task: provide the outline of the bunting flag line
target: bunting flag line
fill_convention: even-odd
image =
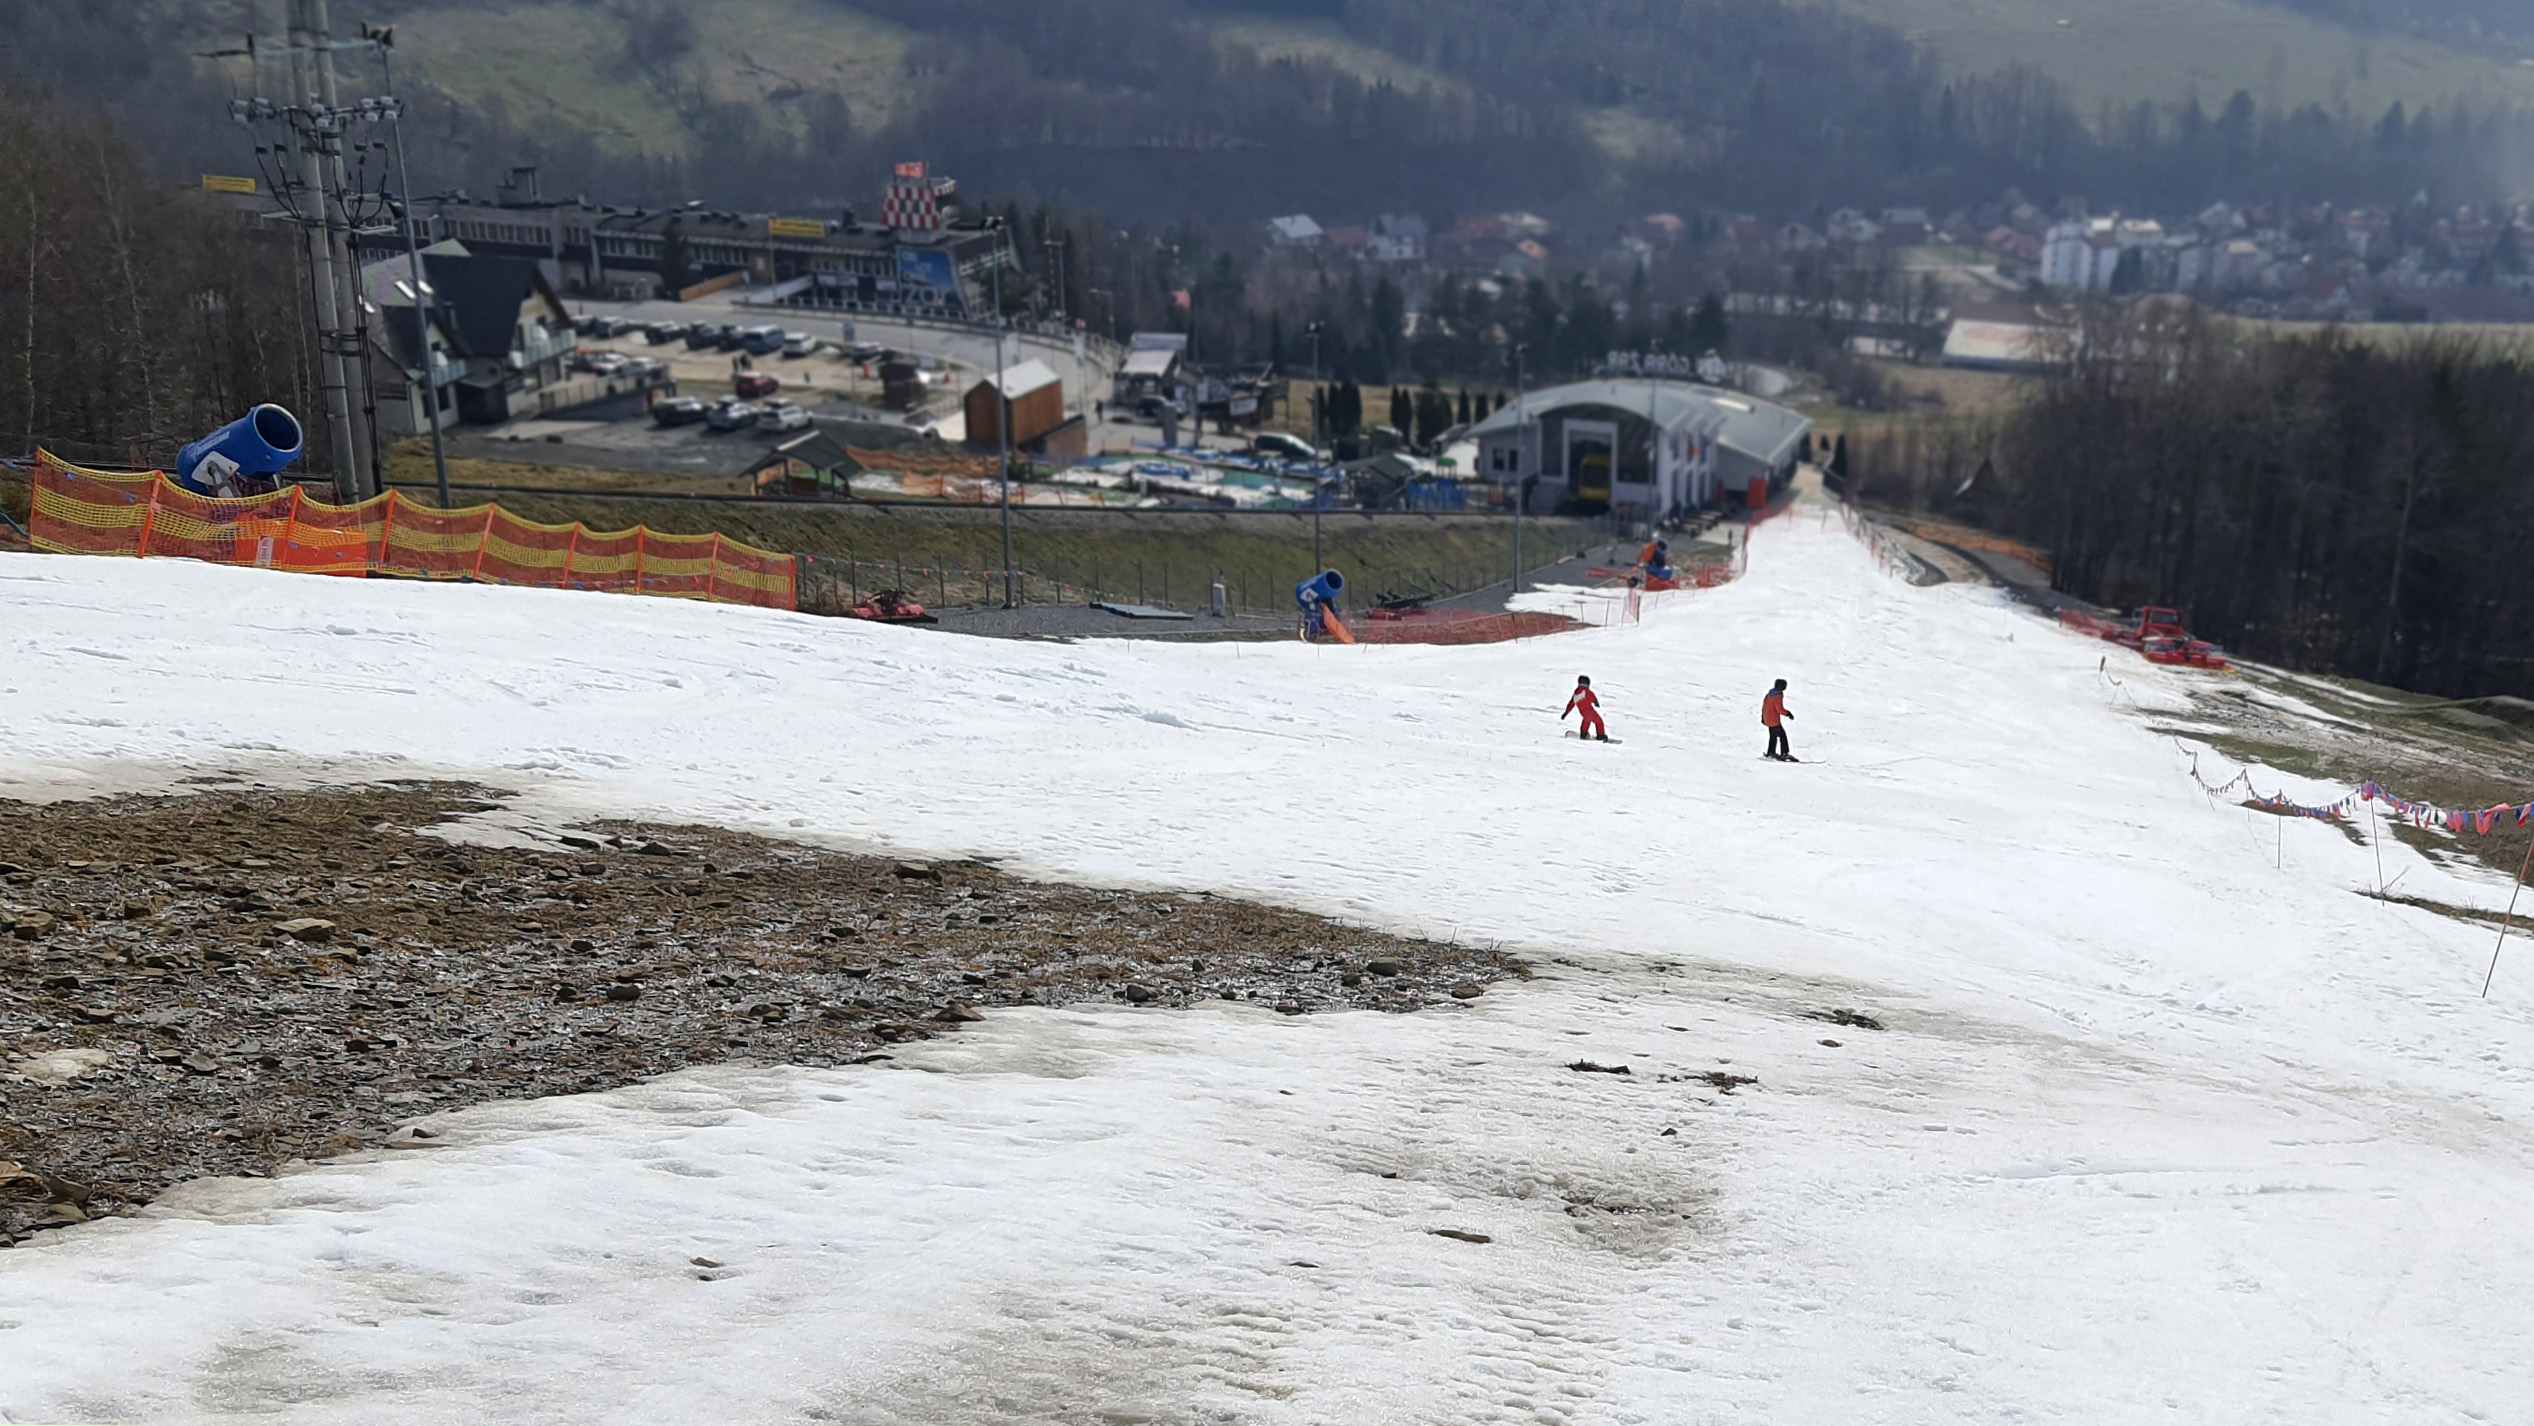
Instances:
[[[2375,802],[2382,813],[2424,828],[2437,828],[2459,834],[2487,835],[2497,830],[2534,824],[2534,802],[2520,804],[2502,803],[2475,810],[2451,809],[2398,796],[2370,779],[2343,798],[2329,804],[2315,805],[2300,804],[2284,794],[2266,795],[2253,788],[2248,770],[2241,771],[2223,784],[2210,784],[2199,772],[2196,753],[2186,747],[2182,749],[2191,759],[2191,776],[2204,792],[2216,797],[2242,787],[2252,802],[2267,809],[2325,821],[2353,817],[2366,803]]]

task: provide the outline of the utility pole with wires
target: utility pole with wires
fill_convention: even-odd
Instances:
[[[334,58],[336,50],[378,48],[376,36],[338,43],[332,38],[327,0],[287,0],[287,33],[279,45],[250,34],[242,49],[211,52],[207,57],[249,59],[254,96],[230,101],[231,117],[259,133],[255,149],[259,168],[284,217],[302,229],[318,367],[338,496],[352,502],[379,491],[374,398],[368,377],[371,306],[363,289],[355,237],[372,231],[388,210],[382,144],[355,143],[357,176],[346,171],[346,137],[364,127],[395,120],[402,108],[393,98],[365,98],[346,105],[339,94]],[[367,172],[372,151],[381,152],[381,174],[374,192]]]
[[[434,291],[425,279],[410,170],[402,140],[401,105],[390,120],[409,270],[408,297],[415,313],[414,338],[431,441],[437,499],[443,510],[452,507],[436,366],[430,335]],[[381,62],[381,83],[391,97],[394,90],[391,59],[394,37],[393,26],[361,26],[362,38],[374,46]]]

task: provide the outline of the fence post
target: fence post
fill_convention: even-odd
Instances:
[[[647,527],[638,524],[635,528],[636,542],[636,559],[634,575],[634,591],[638,594],[644,592],[644,570],[647,536]]]
[[[386,563],[392,541],[392,525],[399,494],[392,487],[384,494],[378,550],[370,562],[373,569]]]
[[[482,567],[489,544],[490,531],[494,520],[500,511],[498,503],[487,505],[487,513],[480,531],[478,553],[469,575],[470,582],[480,581]]]
[[[708,602],[715,602],[717,598],[717,581],[722,539],[721,533],[716,531],[713,536],[707,579],[706,597]]]
[[[294,484],[292,488],[292,497],[288,513],[285,518],[282,538],[284,543],[294,545],[298,542],[298,532],[299,512],[304,500],[305,486]]]
[[[577,543],[585,527],[580,521],[574,521],[567,543],[566,556],[562,571],[562,587],[573,587],[572,581],[573,577],[572,565],[577,552]]]
[[[140,541],[136,554],[136,558],[145,558],[148,553],[158,507],[159,491],[165,480],[163,476],[153,480],[150,487],[150,493],[145,510]],[[30,503],[30,524],[32,524],[33,509]]]

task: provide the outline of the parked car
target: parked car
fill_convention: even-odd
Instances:
[[[715,346],[718,340],[719,330],[713,323],[698,321],[687,328],[684,339],[686,347],[690,350],[699,350]]]
[[[757,409],[749,403],[732,398],[725,398],[710,408],[705,418],[708,428],[715,431],[728,432],[747,428],[753,424],[758,414]]]
[[[742,349],[745,341],[745,329],[735,324],[721,324],[716,328],[715,347],[723,351],[736,351]]]
[[[858,363],[877,363],[888,358],[891,350],[884,345],[873,342],[862,342],[851,347],[848,353],[850,359]]]
[[[772,354],[782,349],[788,336],[781,327],[769,324],[741,328],[739,345],[742,350],[758,355]]]
[[[810,356],[818,344],[817,339],[811,335],[803,333],[792,333],[787,335],[782,347],[782,355],[788,358],[798,358]]]
[[[698,423],[706,419],[710,408],[702,399],[691,396],[679,396],[657,402],[650,411],[656,423],[665,428]]]
[[[733,383],[735,395],[741,400],[753,400],[769,396],[780,388],[780,379],[772,374],[744,370],[736,375]]]
[[[757,421],[759,429],[776,432],[785,432],[806,429],[813,425],[809,413],[797,403],[786,399],[778,399],[767,403],[759,409]]]
[[[1301,463],[1318,463],[1321,459],[1320,454],[1307,442],[1296,436],[1282,432],[1261,432],[1251,442],[1251,454],[1279,460]]]
[[[650,323],[645,329],[646,341],[652,345],[664,345],[683,338],[687,334],[688,324],[681,322],[670,321]]]

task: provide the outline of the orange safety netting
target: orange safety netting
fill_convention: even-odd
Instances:
[[[493,504],[450,510],[418,505],[393,491],[354,506],[335,506],[307,499],[301,487],[236,499],[214,499],[185,490],[157,472],[115,473],[80,468],[39,450],[29,530],[36,547],[54,552],[142,557],[165,556],[323,574],[392,576],[660,595],[795,609],[796,560],[712,535],[665,535],[639,526],[614,533],[525,521]]]

